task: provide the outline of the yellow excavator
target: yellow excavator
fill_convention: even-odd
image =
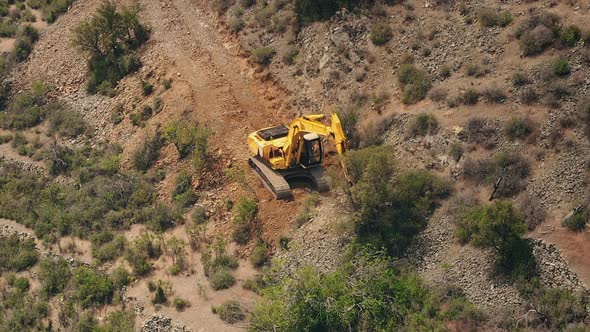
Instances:
[[[323,158],[323,148],[320,136],[329,136],[333,138],[338,154],[342,155],[347,150],[347,141],[339,118],[335,112],[331,116],[331,123],[328,127],[319,121],[326,116],[322,114],[299,117],[292,121],[289,127],[282,125],[261,129],[248,135],[248,145],[253,156],[249,158],[249,163],[262,180],[266,188],[270,190],[277,199],[288,199],[292,197],[291,191],[288,180],[300,178],[312,181],[318,191],[327,191],[328,187],[321,165]]]

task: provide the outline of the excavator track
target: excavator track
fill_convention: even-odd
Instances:
[[[272,192],[276,199],[291,199],[292,195],[290,187],[288,183],[281,174],[273,170],[264,163],[258,156],[254,156],[249,158],[249,163],[252,168],[256,171],[256,173],[261,179],[263,183],[268,190]]]
[[[315,183],[316,189],[320,192],[325,192],[329,190],[329,186],[325,177],[323,168],[321,167],[315,167],[309,171],[310,175],[313,179],[314,185]]]

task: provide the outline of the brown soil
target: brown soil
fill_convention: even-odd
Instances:
[[[566,259],[573,271],[577,273],[580,278],[586,285],[590,285],[590,264],[588,264],[588,253],[590,253],[590,231],[587,229],[579,233],[573,232],[562,226],[561,223],[562,218],[551,217],[531,234],[531,237],[545,240],[550,243],[556,244],[561,250],[563,257]],[[569,212],[565,211],[562,215],[563,217]]]

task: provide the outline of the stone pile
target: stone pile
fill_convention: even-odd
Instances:
[[[157,315],[155,314],[142,323],[140,330],[140,332],[190,332],[191,330],[184,326],[174,323],[171,318],[161,315]]]

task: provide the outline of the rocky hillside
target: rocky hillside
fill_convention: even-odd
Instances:
[[[269,322],[287,330],[292,309],[297,294],[315,296],[333,281],[333,298],[346,294],[386,295],[386,291],[347,289],[367,284],[364,275],[400,284],[418,302],[394,303],[402,319],[386,321],[399,329],[414,330],[421,324],[458,331],[523,328],[557,330],[588,322],[587,286],[590,282],[590,265],[585,258],[590,251],[588,180],[590,139],[590,31],[585,24],[590,16],[589,0],[565,1],[326,1],[330,10],[317,11],[312,0],[133,0],[116,2],[113,8],[126,11],[128,33],[120,47],[102,59],[75,41],[82,27],[105,8],[101,0],[79,0],[69,3],[30,0],[10,5],[38,16],[39,36],[19,30],[8,39],[28,38],[32,48],[20,61],[15,50],[6,53],[0,137],[0,193],[4,199],[0,224],[0,244],[17,243],[37,255],[22,269],[0,260],[2,298],[19,294],[16,280],[27,278],[26,300],[0,306],[8,315],[0,314],[0,327],[17,325],[9,319],[28,301],[40,307],[29,328],[94,326],[124,331],[201,331],[268,330]],[[319,196],[298,183],[292,201],[276,201],[248,168],[246,138],[252,130],[289,121],[297,115],[339,113],[353,151],[372,151],[385,166],[390,184],[387,201],[368,208],[363,200],[372,193],[368,175],[346,185],[335,158],[327,158],[333,191]],[[499,248],[477,239],[485,225],[470,223],[503,203],[513,206],[518,224],[516,243],[523,244],[511,258],[529,250],[535,262],[534,277],[520,270],[525,280],[500,272]],[[396,230],[408,246],[363,237],[361,227],[367,215],[395,224],[399,208],[413,224]],[[349,329],[374,324],[356,309],[359,303],[327,323],[350,321]],[[387,265],[378,252],[369,263],[363,253],[375,243],[387,247]],[[50,288],[50,264],[73,281]],[[329,293],[326,307],[309,305],[309,310],[333,310],[350,299],[335,302]],[[25,20],[7,12],[1,24],[23,27]],[[565,318],[547,308],[560,306],[572,314]],[[144,26],[149,33],[137,45],[133,45]],[[93,282],[101,282],[104,288],[85,293]],[[118,65],[101,67],[103,59]],[[303,289],[282,294],[292,286]],[[512,209],[500,218],[510,220]]]

